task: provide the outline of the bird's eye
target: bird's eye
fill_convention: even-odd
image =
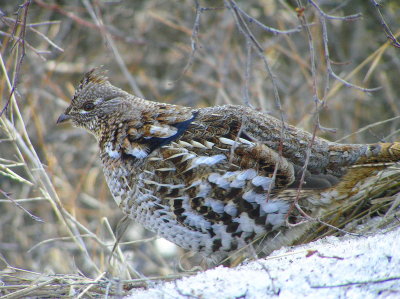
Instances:
[[[86,102],[85,104],[84,102],[83,109],[86,111],[90,111],[94,109],[95,107],[94,103],[90,102]]]

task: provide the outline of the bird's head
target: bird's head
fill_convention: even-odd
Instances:
[[[129,102],[130,95],[124,91],[112,85],[102,71],[98,69],[93,69],[85,74],[74,94],[70,105],[58,119],[57,124],[67,121],[71,121],[74,126],[80,127],[84,128],[96,136],[98,136],[100,129],[109,122],[111,118],[118,117],[117,114],[124,110],[124,105]]]
[[[70,120],[74,126],[81,127],[93,134],[98,140],[101,148],[105,147],[115,141],[115,133],[123,132],[121,139],[127,137],[128,143],[118,144],[119,147],[129,145],[127,152],[135,152],[146,153],[146,156],[155,149],[171,142],[181,136],[196,117],[197,112],[188,107],[177,106],[145,100],[130,94],[112,85],[99,69],[93,69],[84,76],[76,90],[70,105],[58,119],[57,124]]]

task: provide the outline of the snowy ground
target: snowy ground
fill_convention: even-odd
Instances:
[[[267,258],[254,261],[236,268],[226,268],[221,266],[198,274],[194,276],[181,279],[171,282],[157,284],[146,290],[134,290],[129,298],[203,298],[297,298],[400,298],[400,227],[396,230],[367,237],[356,237],[346,236],[341,238],[329,237],[306,245],[286,248],[276,251]]]

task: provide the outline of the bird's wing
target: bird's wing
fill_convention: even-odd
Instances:
[[[145,189],[156,187],[156,196],[161,199],[162,206],[169,206],[168,210],[174,214],[178,222],[195,230],[208,231],[211,235],[215,234],[215,230],[220,226],[227,232],[240,235],[245,231],[245,236],[254,237],[258,230],[262,231],[283,225],[291,202],[282,200],[275,201],[273,194],[279,190],[283,190],[295,180],[294,168],[288,161],[273,150],[264,145],[242,140],[233,140],[226,137],[218,137],[198,138],[185,134],[180,138],[160,150],[161,158],[154,157],[156,161],[149,170],[155,174],[151,181],[145,180]]]
[[[128,121],[124,124],[123,132],[120,136],[122,140],[120,140],[122,154],[126,158],[143,161],[155,150],[163,146],[168,144],[181,137],[196,117],[197,113],[188,108],[175,106],[164,104],[160,104],[154,109],[142,114],[141,118]]]
[[[178,222],[192,229],[207,232],[213,235],[221,227],[225,232],[242,237],[253,238],[255,234],[273,229],[285,223],[287,213],[295,197],[278,197],[279,192],[285,191],[290,187],[295,188],[296,181],[301,173],[299,167],[276,150],[248,136],[240,117],[234,117],[225,113],[206,113],[202,111],[195,111],[195,116],[178,137],[163,145],[147,157],[144,170],[146,178],[142,180],[143,192],[150,190],[160,200],[156,206],[173,214]],[[307,172],[305,177],[311,182],[312,175]]]

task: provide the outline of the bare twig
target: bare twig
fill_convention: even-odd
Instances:
[[[320,20],[322,31],[324,47],[324,55],[328,73],[334,78],[342,83],[347,86],[350,87],[360,90],[364,92],[372,92],[381,89],[380,87],[372,88],[367,88],[356,85],[349,82],[337,75],[332,69],[330,57],[328,43],[328,33],[327,29],[326,20],[327,18],[325,13],[311,0],[309,0],[317,10],[320,16],[319,20]],[[349,18],[352,19],[354,18]]]
[[[31,50],[40,57],[42,61],[46,61],[46,60],[43,55],[44,54],[48,54],[52,53],[50,51],[40,50],[37,49],[30,44],[25,40],[21,40],[20,38],[14,37],[10,34],[2,31],[0,31],[0,35],[4,36],[9,37],[15,41],[16,42],[21,43],[23,42],[26,47]]]
[[[307,145],[306,156],[301,175],[296,197],[294,201],[290,207],[287,216],[287,221],[291,214],[296,204],[297,205],[301,195],[301,191],[304,183],[307,170],[312,151],[312,147],[314,143],[317,132],[320,127],[319,116],[319,111],[324,102],[319,100],[317,88],[317,84],[316,77],[317,79],[316,69],[315,56],[315,52],[312,35],[306,19],[304,14],[297,14],[304,28],[307,35],[310,57],[311,70],[312,80],[313,96],[315,107],[315,123],[312,137]],[[304,9],[301,5],[300,1],[298,1],[300,12]]]
[[[381,4],[374,0],[371,0],[372,5],[374,6],[377,12],[378,16],[378,18],[388,39],[389,39],[394,47],[399,48],[400,48],[400,43],[394,35],[384,19],[380,9],[381,5]]]
[[[22,42],[18,43],[17,42],[13,45],[18,45],[18,47],[20,54],[18,61],[16,65],[14,76],[11,89],[7,100],[4,106],[0,112],[0,118],[6,110],[9,104],[14,93],[16,87],[18,83],[20,70],[23,60],[25,56],[25,41],[26,25],[29,7],[31,3],[31,0],[27,0],[24,4],[20,5],[17,14],[16,22],[14,26],[12,36],[14,37],[20,22],[21,28],[20,33],[18,39]],[[23,20],[19,20],[20,17]],[[21,12],[22,9],[22,14]]]
[[[42,21],[44,22],[27,23],[25,26],[29,28],[33,27],[46,26],[58,24],[62,23],[59,21]],[[6,21],[9,23],[13,23],[17,21],[19,25],[22,25],[19,20],[16,20],[12,18],[4,16],[1,16],[3,22]]]
[[[309,287],[318,289],[321,288],[329,288],[346,287],[354,285],[360,285],[371,284],[382,283],[395,280],[400,280],[400,276],[394,276],[396,277],[391,277],[381,278],[364,281],[358,281],[345,283],[341,284],[329,285],[312,285]]]
[[[339,139],[334,142],[342,142],[346,139],[354,135],[361,133],[374,127],[380,125],[390,122],[391,122],[400,118],[400,116],[396,116],[396,117],[391,118],[377,122],[370,124],[354,132]]]
[[[295,203],[296,209],[299,211],[302,216],[306,219],[304,222],[306,221],[310,221],[317,222],[331,228],[340,232],[344,234],[346,234],[354,236],[363,236],[359,234],[346,231],[328,223],[323,221],[320,219],[312,217],[305,212],[299,205],[296,201]],[[298,223],[294,224],[289,225],[291,226],[296,226],[300,224]],[[299,223],[302,224],[303,222]]]
[[[61,52],[64,52],[64,50],[60,47],[57,45],[52,41],[47,36],[43,34],[39,31],[31,27],[30,29],[29,27],[30,30],[34,32],[41,37],[52,46],[56,49]]]
[[[94,21],[101,30],[100,31],[105,40],[107,41],[115,57],[117,63],[121,70],[131,87],[135,94],[139,97],[144,98],[144,96],[134,78],[129,71],[116,45],[112,37],[104,25],[102,20],[100,16],[100,10],[96,13],[91,3],[87,0],[82,0],[87,10]]]
[[[201,7],[198,0],[194,0],[196,12],[195,15],[195,19],[193,25],[191,37],[191,51],[187,62],[178,78],[174,80],[174,82],[179,81],[186,73],[190,68],[192,66],[195,55],[196,52],[198,48],[199,38],[198,38],[200,26],[200,19],[202,12],[206,10],[206,8]]]
[[[16,206],[22,210],[27,214],[34,220],[40,222],[45,222],[39,217],[34,215],[27,210],[15,200],[10,196],[10,194],[1,189],[0,188],[0,193],[4,195],[9,201],[13,202]]]
[[[255,24],[264,30],[268,32],[270,32],[274,34],[290,34],[299,32],[303,31],[301,26],[299,26],[293,29],[285,30],[281,30],[268,26],[267,26],[256,19],[247,14],[247,13],[238,6],[236,4],[233,0],[234,7],[240,14],[244,16],[249,23],[253,23]]]
[[[66,16],[79,24],[84,26],[87,27],[100,30],[101,28],[95,24],[94,24],[83,19],[77,16],[73,13],[65,10],[57,4],[49,4],[41,0],[34,0],[34,1],[37,5],[46,9],[52,10],[56,12]]]
[[[2,16],[0,16],[0,18],[6,25],[15,27],[16,25],[20,26],[24,26],[42,38],[43,39],[53,47],[59,51],[61,52],[65,51],[62,48],[57,45],[48,37],[39,31],[34,28],[34,27],[41,26],[57,24],[61,23],[58,21],[51,21],[43,22],[32,24],[26,24],[24,25],[24,22],[19,20],[18,18],[14,19],[8,17]],[[1,33],[6,36],[10,36],[12,39],[16,39],[18,42],[22,40],[28,45],[28,43],[24,40],[20,38],[15,38],[14,35],[9,35],[3,32]],[[35,52],[40,52],[42,53],[43,51],[36,50]]]
[[[326,13],[312,0],[308,0],[309,3],[316,8],[319,13],[323,18],[328,19],[334,20],[349,21],[357,20],[357,19],[361,18],[362,14],[360,13],[355,14],[346,16],[336,16],[330,15]]]
[[[283,136],[283,131],[285,126],[283,118],[283,112],[281,102],[277,85],[276,79],[268,62],[264,54],[264,51],[262,47],[259,43],[242,17],[241,13],[239,12],[237,4],[233,0],[225,1],[227,7],[229,7],[233,13],[234,18],[237,26],[239,30],[245,37],[253,46],[256,50],[257,53],[262,60],[265,68],[269,76],[272,83],[274,94],[276,108],[280,112],[280,116],[282,125],[282,138]]]

